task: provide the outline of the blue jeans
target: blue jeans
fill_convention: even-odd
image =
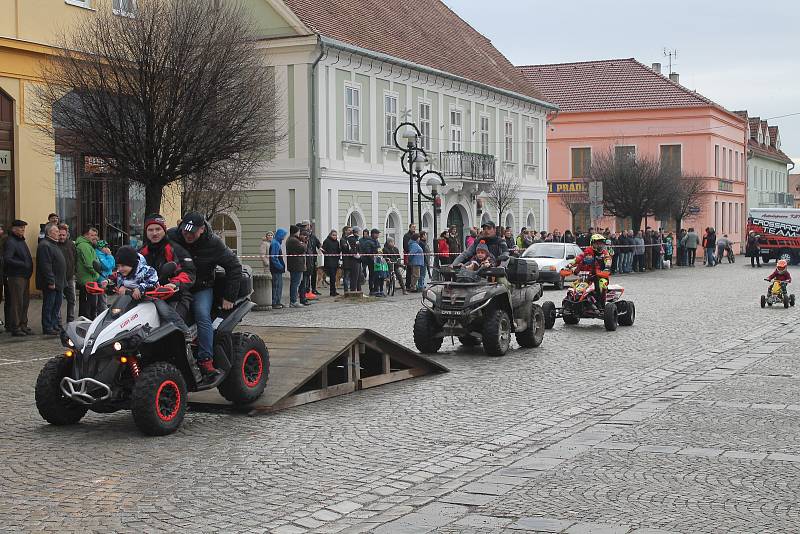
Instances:
[[[283,273],[277,272],[272,272],[272,305],[281,304],[281,300],[283,291]]]
[[[424,289],[426,274],[427,274],[427,269],[425,265],[419,267],[420,276],[419,277],[417,285],[417,289],[421,291],[423,289]]]
[[[45,288],[42,293],[42,325],[43,333],[53,332],[62,329],[58,318],[62,302],[62,290]]]
[[[298,301],[298,296],[299,288],[303,279],[304,272],[290,272],[290,303],[293,304]],[[304,296],[302,300],[306,300]]]
[[[213,304],[213,288],[206,288],[193,293],[193,300],[191,305],[191,309],[194,316],[197,328],[199,350],[197,358],[198,361],[208,360],[213,358],[213,339],[214,335],[211,316],[211,312]]]
[[[714,252],[713,248],[709,247],[705,249],[706,257],[706,261],[708,266],[714,266],[716,262],[715,259]]]

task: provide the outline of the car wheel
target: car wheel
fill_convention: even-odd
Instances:
[[[131,403],[131,408],[135,424],[144,434],[155,436],[167,435],[175,431],[180,425],[185,415],[188,398],[187,393],[187,388],[183,375],[173,364],[165,362],[156,362],[144,368],[134,385]]]
[[[760,301],[761,308],[765,308],[766,306],[766,296],[761,294]]]
[[[253,334],[247,333],[233,333],[232,338],[233,352],[231,360],[231,369],[225,379],[218,387],[220,394],[227,400],[236,405],[247,405],[257,400],[262,394],[266,386],[269,374],[269,356],[267,348],[261,338]]]

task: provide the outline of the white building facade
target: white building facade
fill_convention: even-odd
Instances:
[[[767,122],[757,117],[749,117],[748,126],[747,164],[748,168],[747,198],[748,208],[775,208],[794,207],[794,193],[789,191],[788,166],[794,167],[794,163],[782,150],[779,130],[777,126],[769,126]]]
[[[383,237],[401,238],[412,220],[424,230],[433,230],[433,205],[424,200],[421,226],[415,200],[410,203],[409,179],[400,166],[401,153],[394,145],[393,130],[402,122],[412,122],[421,130],[420,146],[427,152],[431,168],[443,172],[446,185],[438,190],[443,202],[437,225],[440,232],[452,223],[464,233],[490,218],[500,225],[541,229],[547,228],[545,133],[548,116],[556,107],[535,98],[313,33],[282,2],[269,2],[296,35],[267,39],[262,42],[270,64],[275,71],[276,89],[282,96],[278,124],[287,133],[273,160],[255,173],[255,186],[237,213],[229,215],[239,237],[239,254],[256,255],[263,232],[308,219],[313,221],[321,240],[333,229],[339,230],[346,225],[380,229]],[[502,222],[485,196],[498,177],[514,177],[522,186],[512,209],[504,211]]]

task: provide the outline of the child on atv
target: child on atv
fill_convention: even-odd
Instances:
[[[156,289],[159,285],[158,273],[154,268],[147,265],[145,258],[130,246],[122,246],[117,252],[115,257],[117,265],[115,292],[119,295],[125,295],[128,291],[134,300],[140,300],[145,293]],[[176,310],[163,300],[155,299],[154,303],[161,321],[173,324],[183,332],[186,339],[187,344],[192,341],[189,332],[189,328]]]
[[[479,243],[476,249],[475,255],[463,265],[463,268],[472,271],[476,271],[482,268],[489,268],[497,266],[498,262],[490,252],[487,245],[484,243]]]
[[[764,280],[770,282],[775,280],[780,282],[782,294],[786,295],[786,289],[788,284],[791,283],[791,276],[788,270],[788,261],[781,259],[776,263],[776,269]],[[771,291],[771,284],[767,290],[767,296],[769,296]]]
[[[590,276],[590,281],[595,284],[596,300],[597,307],[601,307],[605,304],[606,296],[606,292],[609,282],[610,276],[609,271],[612,263],[612,259],[606,248],[606,238],[600,234],[593,234],[590,239],[590,246],[586,248],[575,258],[574,263],[567,266],[568,270],[570,267],[576,275],[581,272],[588,272]]]

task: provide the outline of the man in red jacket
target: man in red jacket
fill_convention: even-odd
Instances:
[[[598,307],[602,307],[605,303],[606,293],[610,277],[609,271],[612,263],[612,259],[605,247],[605,237],[600,234],[593,234],[590,239],[590,246],[586,248],[575,258],[573,266],[570,266],[576,275],[581,272],[588,272],[591,280],[595,285],[596,298]]]

